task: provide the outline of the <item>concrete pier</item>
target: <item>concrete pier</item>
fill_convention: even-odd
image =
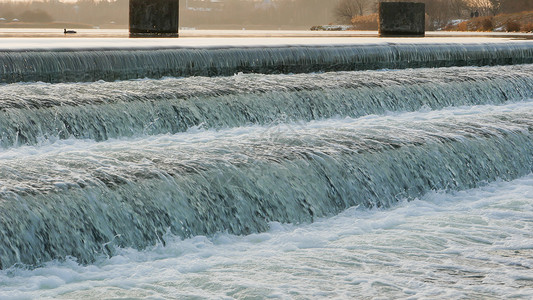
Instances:
[[[379,35],[384,37],[397,36],[425,36],[425,3],[405,2],[379,2]]]
[[[129,9],[129,29],[130,37],[178,37],[179,19],[179,0],[130,0]]]

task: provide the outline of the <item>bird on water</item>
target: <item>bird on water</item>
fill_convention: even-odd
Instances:
[[[73,34],[78,33],[76,31],[72,30],[70,30],[64,29],[64,34]]]

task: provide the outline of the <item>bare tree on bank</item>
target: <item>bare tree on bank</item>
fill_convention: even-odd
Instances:
[[[485,16],[493,15],[494,16],[500,13],[505,10],[509,4],[514,1],[504,0],[470,0],[469,3],[471,8],[474,9],[480,13],[480,15]]]
[[[500,13],[502,9],[505,5],[505,2],[507,2],[507,0],[488,0],[490,8],[489,9],[492,15],[494,16]]]
[[[338,22],[342,24],[349,24],[354,16],[361,16],[367,11],[370,6],[377,1],[371,0],[340,0],[337,5],[335,9],[335,16]]]

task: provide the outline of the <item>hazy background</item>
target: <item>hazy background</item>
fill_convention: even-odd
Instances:
[[[377,0],[180,0],[180,24],[181,28],[213,29],[307,29],[315,25],[340,24],[364,24],[351,21],[355,18],[365,16],[373,24],[369,28],[359,25],[359,29],[374,29]],[[28,1],[20,0],[0,0],[0,27],[26,27],[112,28],[128,28],[128,10],[129,0],[80,0],[76,1],[61,0]],[[426,7],[429,30],[443,28],[455,20],[468,19],[476,12],[481,16],[489,16],[520,11],[533,10],[533,0],[424,0]]]

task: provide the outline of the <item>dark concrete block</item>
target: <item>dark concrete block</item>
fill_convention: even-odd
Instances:
[[[178,22],[179,16],[179,0],[130,0],[129,9],[129,17],[130,37],[178,37],[178,30],[179,26]]]
[[[425,36],[425,3],[405,2],[379,2],[379,36]]]

